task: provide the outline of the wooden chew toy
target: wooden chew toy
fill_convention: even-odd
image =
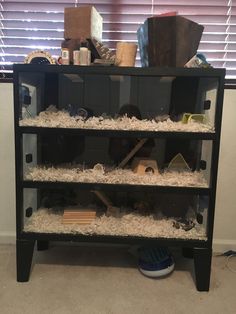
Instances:
[[[96,211],[88,209],[83,209],[80,208],[76,209],[66,209],[64,210],[63,219],[63,224],[90,224],[96,217]]]
[[[128,162],[136,153],[145,143],[147,140],[147,138],[143,138],[145,139],[141,139],[136,145],[129,153],[120,163],[118,166],[118,168],[123,168]]]
[[[115,58],[116,54],[106,46],[100,41],[99,42],[96,38],[92,37],[93,38],[87,38],[88,44],[89,42],[89,47],[91,51],[92,55],[94,55],[95,58],[94,63],[106,64],[114,64],[115,62]]]
[[[113,216],[118,217],[120,213],[120,209],[117,207],[113,206],[111,201],[110,200],[105,194],[104,192],[98,191],[94,190],[96,191],[93,191],[96,195],[104,204],[107,208],[107,215],[109,216]]]

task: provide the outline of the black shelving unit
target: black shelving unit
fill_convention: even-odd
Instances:
[[[212,245],[218,162],[220,139],[224,81],[225,71],[221,69],[154,68],[86,67],[75,66],[37,65],[14,65],[14,72],[15,144],[16,168],[16,203],[17,251],[17,280],[21,282],[28,281],[35,242],[37,242],[39,250],[47,248],[49,241],[69,241],[123,243],[141,245],[176,246],[192,250],[193,254],[196,279],[196,286],[199,291],[205,291],[209,290],[211,268]],[[207,206],[206,239],[189,239],[169,237],[162,237],[154,238],[142,236],[86,235],[79,234],[35,231],[31,232],[25,231],[26,209],[30,206],[36,211],[41,204],[41,191],[55,189],[65,190],[72,189],[87,191],[93,190],[124,193],[131,192],[162,194],[167,197],[174,195],[190,195],[198,197],[197,206],[198,208],[200,196],[208,199]],[[109,138],[149,138],[162,143],[158,148],[163,147],[161,165],[162,169],[170,159],[177,151],[189,156],[193,170],[201,170],[203,143],[206,142],[208,161],[203,161],[207,167],[208,187],[182,186],[169,186],[130,184],[111,184],[107,183],[32,181],[25,179],[24,174],[28,166],[47,163],[49,159],[53,165],[54,155],[50,149],[50,144],[60,162],[65,157],[69,158],[65,149],[65,145],[67,137],[79,138],[84,140],[88,138],[94,139],[94,144],[99,138],[105,141]],[[121,105],[128,101],[138,107],[144,118],[148,119],[156,115],[169,114],[176,118],[183,112],[202,113],[207,114],[215,128],[214,132],[131,131],[41,127],[29,126],[20,126],[19,120],[23,118],[24,113],[33,110],[30,114],[35,116],[52,104],[60,109],[64,109],[68,103],[77,102],[79,107],[92,107],[95,117],[105,112],[114,116],[118,111]],[[25,201],[25,192],[33,188],[36,192],[35,201],[29,200]],[[22,86],[29,91],[30,101],[25,100],[21,90]],[[95,155],[90,146],[90,153],[79,158],[86,158],[86,162]],[[96,155],[102,160],[102,151],[98,146]],[[62,156],[58,156],[58,144],[62,145]],[[63,139],[63,145],[54,139]],[[28,137],[33,135],[33,141]],[[31,201],[34,205],[29,205]]]

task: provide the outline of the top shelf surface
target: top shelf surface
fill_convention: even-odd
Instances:
[[[225,73],[225,69],[211,68],[203,69],[205,68],[191,68],[155,67],[128,67],[106,66],[85,66],[63,65],[43,65],[21,64],[17,64],[13,66],[14,72],[34,72],[59,73],[86,74],[109,75],[119,75],[142,76],[157,76],[164,77],[168,76],[172,77],[181,76],[212,77],[219,77],[224,79]]]

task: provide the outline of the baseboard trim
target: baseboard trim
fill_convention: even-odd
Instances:
[[[15,244],[16,240],[16,234],[13,232],[0,232],[0,244]]]
[[[221,253],[225,252],[229,250],[233,250],[236,251],[236,240],[228,240],[218,239],[214,239],[213,242],[213,251],[216,253]]]

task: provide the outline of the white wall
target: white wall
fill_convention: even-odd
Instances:
[[[14,154],[14,126],[13,103],[13,85],[8,83],[1,83],[0,86],[0,242],[15,242],[15,179]]]
[[[236,229],[235,225],[236,219],[236,209],[234,197],[234,193],[236,193],[236,184],[235,180],[236,176],[236,125],[235,121],[236,115],[236,96],[236,90],[225,90],[222,131],[219,168],[215,222],[214,241],[214,247],[215,251],[224,251],[230,249],[236,250]],[[0,242],[15,242],[15,214],[14,157],[13,101],[13,86],[9,83],[2,83],[0,86],[0,201]]]
[[[216,251],[221,251],[227,249],[232,249],[236,250],[236,228],[235,224],[236,220],[236,203],[234,197],[234,192],[236,195],[236,117],[236,90],[226,90],[224,99],[223,116],[221,138],[220,156],[219,163],[218,176],[215,219],[214,238],[214,247]]]

